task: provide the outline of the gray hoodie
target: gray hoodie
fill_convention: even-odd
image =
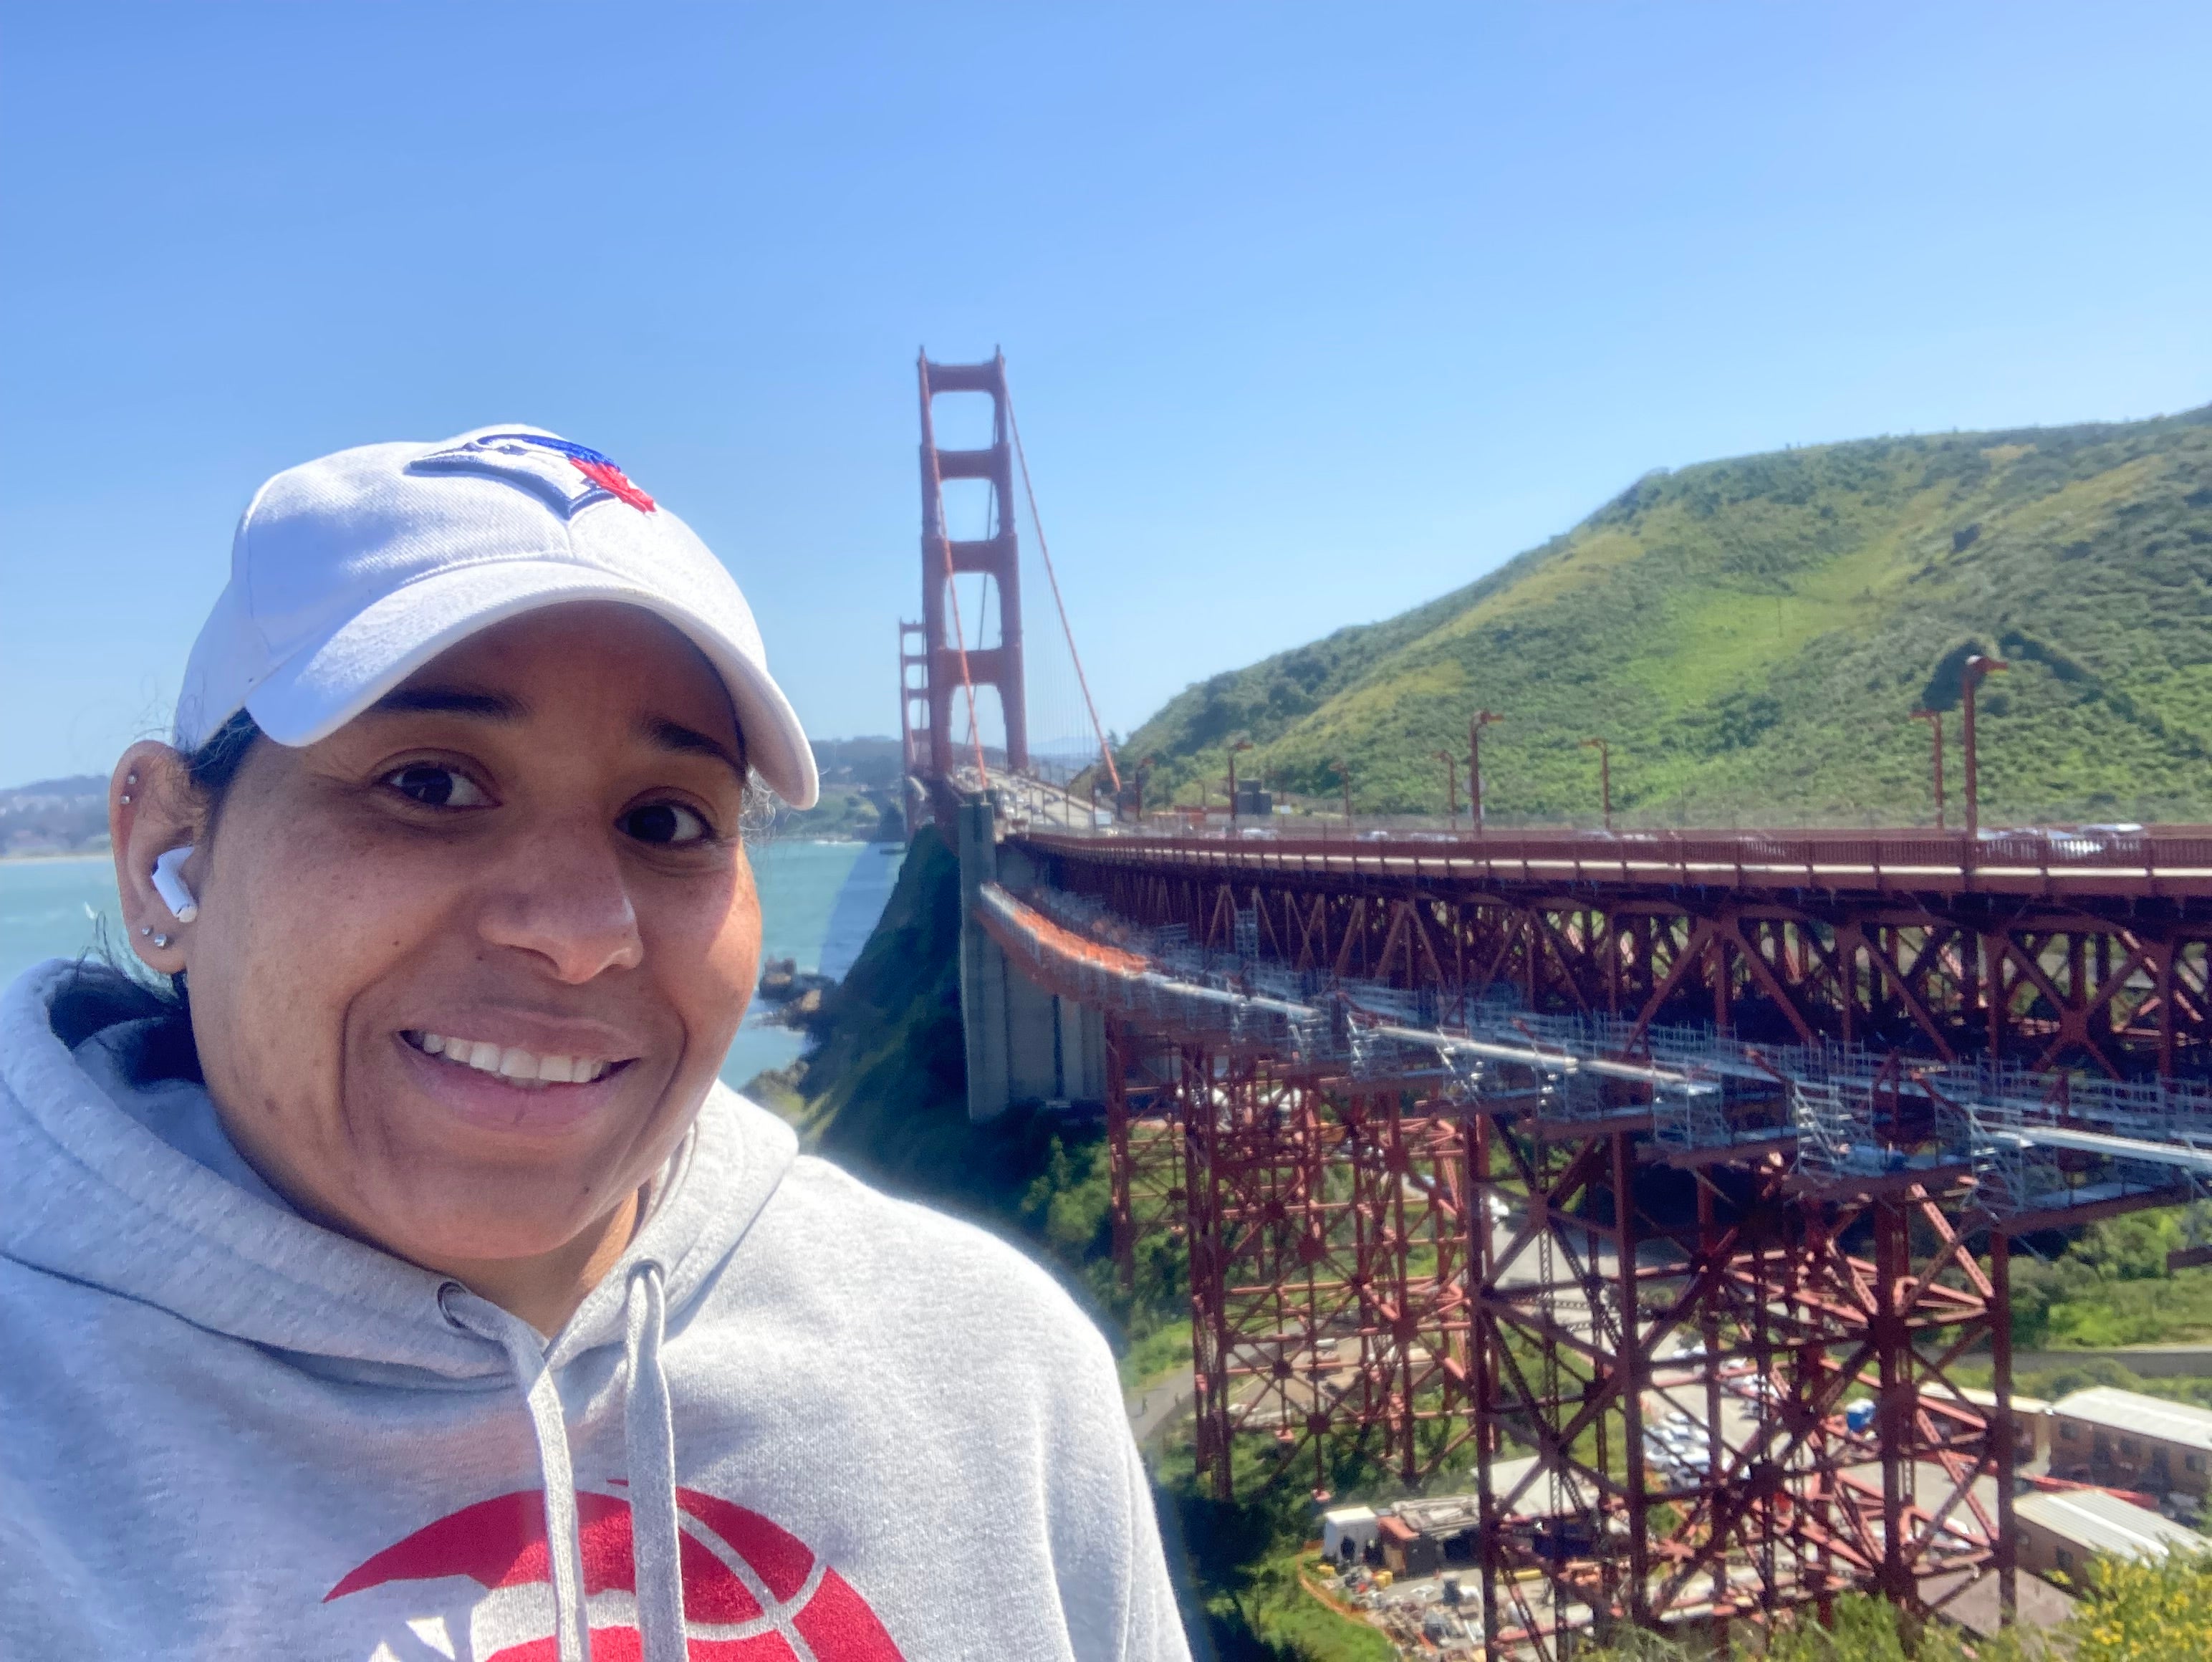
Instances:
[[[319,1227],[293,1212],[236,1156],[198,1086],[146,1079],[128,1026],[65,1047],[50,1014],[70,966],[51,962],[0,992],[0,1657],[422,1659],[563,1662],[716,1658],[746,1662],[1186,1658],[1151,1507],[1107,1347],[1047,1275],[987,1234],[873,1191],[796,1148],[782,1123],[719,1086],[658,1186],[649,1218],[620,1263],[551,1342],[453,1282]]]

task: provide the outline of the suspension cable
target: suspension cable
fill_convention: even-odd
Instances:
[[[1009,421],[1039,546],[1087,711],[1115,795],[1121,794],[1121,783],[1089,688],[1040,517],[1009,387],[1006,393]]]

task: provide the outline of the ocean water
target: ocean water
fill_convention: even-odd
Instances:
[[[840,977],[850,967],[880,916],[903,860],[900,845],[770,840],[751,852],[763,909],[763,956],[794,958],[801,969]],[[95,947],[104,922],[108,940],[119,948],[123,939],[112,861],[105,855],[0,861],[0,986],[29,965],[50,957],[76,955]],[[802,1036],[757,1020],[766,1008],[757,1003],[730,1050],[722,1071],[725,1079],[739,1087],[762,1069],[787,1066],[803,1051]]]
[[[763,957],[794,957],[800,970],[841,977],[856,959],[880,917],[902,864],[903,845],[823,842],[778,842],[772,839],[752,853],[763,914]],[[728,1055],[721,1076],[739,1087],[762,1069],[787,1066],[803,1052],[805,1039],[789,1029],[762,1023],[767,1007],[756,1001]]]
[[[94,947],[103,923],[109,941],[119,947],[123,936],[111,857],[101,855],[0,861],[0,985],[10,981],[24,968],[52,956],[74,956]]]

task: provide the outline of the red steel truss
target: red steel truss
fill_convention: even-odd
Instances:
[[[1334,1464],[1360,1455],[1418,1488],[1449,1467],[1480,1495],[1479,1567],[1488,1643],[1556,1656],[1563,1635],[1598,1624],[1752,1617],[1869,1586],[1917,1610],[1941,1609],[2003,1562],[2010,1470],[1996,1409],[1949,1377],[1961,1355],[2000,1338],[2002,1300],[1966,1245],[1972,1202],[1958,1175],[1808,1187],[1772,1152],[1740,1161],[1683,1161],[1670,1208],[1654,1214],[1650,1115],[1630,1101],[1547,1111],[1534,1081],[1497,1078],[1473,1094],[1440,1095],[1435,1080],[1357,1079],[1225,1044],[1147,1043],[1122,1028],[1109,1129],[1117,1151],[1116,1244],[1179,1227],[1188,1244],[1197,1390],[1195,1458],[1217,1496],[1300,1469],[1324,1492]],[[1650,1458],[1660,1425],[1696,1428],[1698,1458],[1667,1466]],[[1854,1427],[1853,1402],[1871,1403],[1871,1419]]]
[[[1062,886],[1092,896],[1133,922],[1186,927],[1196,943],[1225,942],[1239,911],[1255,920],[1262,953],[1299,969],[1434,989],[1446,999],[1479,998],[1495,986],[1516,989],[1531,1008],[1624,1014],[1636,1026],[1703,1023],[1761,1042],[1858,1044],[1942,1061],[1986,1053],[2037,1069],[2087,1068],[2109,1076],[2212,1072],[2212,838],[2160,836],[2068,863],[2046,839],[2007,855],[1997,838],[1973,847],[1939,836],[1786,843],[1749,832],[1737,838],[1641,849],[1624,839],[1540,838],[1360,843],[1036,836],[1029,841]]]
[[[1967,1166],[1907,1163],[1943,1098],[1886,1063],[1873,1119],[1897,1164],[1856,1176],[1791,1160],[1778,1095],[1731,1087],[1717,1144],[1669,1142],[1636,1068],[1565,1090],[1557,1075],[1506,1059],[1468,1075],[1431,1051],[1367,1048],[1235,1008],[1243,965],[1271,960],[1297,971],[1322,1008],[1331,985],[1389,985],[1432,997],[1440,1021],[1506,977],[1534,1009],[1628,1011],[1678,1020],[1692,993],[1712,1023],[1818,1008],[1807,990],[1852,985],[1817,968],[1837,941],[1875,941],[1892,969],[1858,975],[1858,1026],[1838,995],[1808,1032],[1856,1039],[2020,1044],[2043,1021],[2041,1056],[2106,1044],[2109,1065],[2191,1055],[2199,1039],[2173,1015],[2159,1045],[2139,1021],[2053,1017],[2069,987],[2140,987],[2142,930],[2106,918],[2058,941],[2018,911],[2002,928],[1844,919],[1825,900],[1452,892],[1434,876],[1146,870],[1110,840],[1030,838],[1028,849],[1069,900],[1052,917],[1002,895],[980,917],[1025,975],[1109,1009],[1115,1247],[1126,1275],[1143,1252],[1175,1252],[1188,1268],[1199,1469],[1218,1497],[1300,1470],[1323,1493],[1339,1470],[1384,1469],[1409,1487],[1474,1487],[1483,1627],[1492,1649],[1564,1656],[1575,1633],[1615,1625],[1759,1619],[1858,1588],[1931,1612],[1991,1575],[2012,1607],[2008,1232],[2049,1226],[2058,1215],[1994,1215]],[[1166,999],[1140,946],[1147,928],[1226,966]],[[1999,1023],[1972,1005],[1975,966],[2002,957]],[[2170,1186],[2069,1209],[2073,1221],[2181,1196]],[[1960,1358],[1996,1358],[1996,1391],[1963,1390]],[[1877,999],[1889,982],[1911,989],[1929,1021]]]
[[[1160,1051],[1111,1017],[1106,1024],[1110,1198],[1113,1252],[1122,1287],[1133,1284],[1139,1241],[1182,1249],[1188,1238],[1182,1123],[1176,1113],[1175,1071],[1157,1067]]]
[[[1476,1279],[1481,1570],[1488,1642],[1555,1649],[1560,1633],[1587,1622],[1765,1616],[1854,1587],[1871,1587],[1912,1608],[1942,1607],[1997,1563],[1998,1491],[2010,1480],[1987,1412],[1947,1377],[1960,1355],[1990,1338],[1998,1306],[1956,1229],[1960,1196],[1917,1184],[1807,1191],[1776,1155],[1690,1170],[1694,1200],[1656,1218],[1636,1169],[1652,1152],[1634,1130],[1491,1111],[1477,1099],[1472,1117],[1475,1193],[1507,1219],[1486,1240]],[[1512,1483],[1493,1479],[1507,1439],[1539,1458]],[[1657,1460],[1660,1427],[1681,1427],[1687,1453]],[[1856,1397],[1875,1404],[1872,1422],[1855,1431],[1846,1404]],[[1547,1571],[1535,1581],[1512,1574],[1532,1564]]]
[[[1310,1458],[1316,1489],[1327,1488],[1330,1458],[1352,1449],[1419,1484],[1470,1435],[1471,1217],[1467,1201],[1465,1121],[1449,1104],[1414,1100],[1395,1084],[1368,1087],[1251,1051],[1183,1042],[1152,1049],[1145,1059],[1149,1113],[1129,1116],[1125,1096],[1109,1103],[1109,1134],[1181,1153],[1173,1183],[1188,1252],[1194,1335],[1198,1461],[1221,1499],[1233,1495],[1232,1451],[1251,1433],[1267,1446],[1258,1469],[1267,1477]],[[1137,1202],[1117,1198],[1117,1225],[1132,1233],[1142,1222]]]

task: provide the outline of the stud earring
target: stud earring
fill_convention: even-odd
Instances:
[[[153,937],[153,944],[158,948],[167,948],[171,943],[171,938],[166,934],[157,934]]]
[[[153,932],[150,926],[142,926],[140,931],[142,937],[149,937]]]

